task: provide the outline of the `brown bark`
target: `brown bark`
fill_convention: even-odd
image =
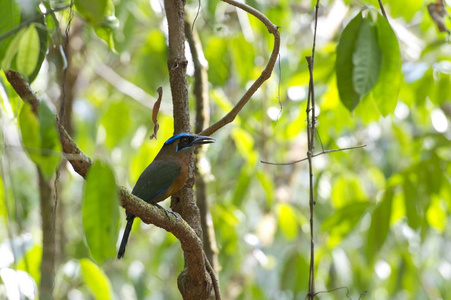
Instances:
[[[187,83],[186,74],[187,61],[185,55],[184,9],[185,1],[181,0],[164,0],[165,9],[168,22],[169,44],[168,66],[173,105],[174,129],[175,133],[186,132],[191,132]],[[178,287],[184,299],[206,299],[210,296],[212,288],[212,282],[206,268],[201,248],[200,253],[202,258],[199,260],[193,260],[190,252],[184,251],[185,263],[185,268],[178,277]],[[171,208],[180,214],[185,221],[193,228],[199,238],[202,239],[202,229],[200,219],[199,210],[194,201],[194,194],[193,187],[195,180],[193,159],[191,159],[190,166],[190,170],[187,182],[184,187],[172,197]]]
[[[39,288],[39,293],[40,299],[46,300],[53,299],[53,294],[55,270],[55,250],[56,246],[55,241],[55,234],[54,203],[52,197],[52,188],[50,182],[45,180],[38,166],[37,168],[39,181],[40,203],[42,226],[43,247],[42,258],[40,267],[41,277]]]

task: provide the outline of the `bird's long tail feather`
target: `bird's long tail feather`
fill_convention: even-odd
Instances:
[[[132,218],[127,218],[127,223],[124,232],[123,236],[119,249],[117,257],[119,259],[123,257],[125,252],[126,246],[128,241],[129,235],[131,231],[134,219],[134,215]]]

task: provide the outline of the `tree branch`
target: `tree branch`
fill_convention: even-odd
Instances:
[[[229,113],[228,113],[221,119],[200,133],[202,135],[211,135],[221,128],[233,121],[237,115],[250,99],[253,95],[267,79],[269,79],[271,75],[278,56],[280,45],[280,35],[278,30],[278,26],[274,25],[268,18],[257,10],[243,3],[240,3],[233,0],[222,0],[222,1],[239,8],[258,18],[267,28],[270,34],[274,35],[274,44],[272,53],[266,66],[262,73],[245,93]]]
[[[119,187],[120,200],[121,206],[128,210],[140,218],[147,224],[152,224],[172,233],[180,242],[185,255],[190,260],[187,260],[187,267],[189,272],[198,273],[206,273],[205,269],[202,246],[202,242],[193,229],[181,218],[175,220],[175,217],[167,218],[166,214],[155,206],[149,204],[134,196],[123,187]],[[59,126],[60,139],[64,153],[76,172],[85,179],[91,165],[90,159],[80,150],[67,133],[63,126]],[[31,105],[35,114],[40,101],[36,94],[19,73],[10,70],[5,72],[7,78],[9,82],[21,99]]]
[[[203,247],[205,255],[207,270],[211,277],[216,300],[221,299],[219,283],[215,273],[218,269],[218,256],[217,258],[218,249],[216,243],[214,228],[210,212],[209,213],[206,191],[207,188],[205,180],[205,176],[200,169],[200,161],[204,158],[207,147],[197,148],[196,157],[196,202],[199,209],[203,236]],[[190,49],[194,66],[194,85],[193,92],[196,100],[195,131],[197,133],[201,132],[208,124],[210,119],[210,112],[208,92],[208,86],[207,63],[200,60],[203,58],[203,52],[200,40],[197,31],[193,30],[188,21],[185,21],[185,32]]]

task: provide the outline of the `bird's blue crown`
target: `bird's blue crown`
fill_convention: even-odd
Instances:
[[[168,145],[173,143],[176,140],[183,137],[189,137],[193,135],[189,133],[180,133],[176,135],[175,135],[167,140],[164,144],[164,145]]]

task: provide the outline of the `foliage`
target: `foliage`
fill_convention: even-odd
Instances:
[[[382,0],[390,20],[383,18],[376,0],[352,1],[323,0],[321,4],[314,73],[316,97],[319,112],[316,151],[366,144],[366,149],[333,153],[315,158],[316,291],[346,286],[355,300],[364,290],[369,292],[363,299],[447,299],[451,297],[451,256],[446,250],[450,242],[451,184],[451,84],[450,49],[446,35],[437,30],[422,0]],[[172,124],[166,48],[167,36],[164,14],[159,1],[129,0],[76,0],[68,48],[64,49],[65,29],[69,22],[68,1],[17,1],[0,0],[0,57],[2,70],[13,69],[22,73],[42,98],[57,102],[61,94],[60,79],[66,59],[70,59],[67,88],[73,91],[73,115],[74,140],[88,156],[96,160],[85,185],[78,175],[68,172],[61,176],[57,217],[63,229],[58,246],[63,255],[57,269],[56,298],[74,298],[78,295],[130,299],[177,299],[176,277],[183,266],[183,256],[176,238],[157,228],[135,223],[124,261],[111,260],[118,233],[118,206],[114,182],[130,188],[173,130]],[[207,156],[208,199],[219,250],[221,288],[225,299],[300,299],[306,296],[309,252],[307,167],[304,163],[284,166],[262,165],[260,159],[281,162],[293,161],[306,156],[305,121],[306,94],[309,77],[305,56],[311,55],[313,6],[317,1],[249,1],[280,27],[282,42],[279,68],[239,115],[235,122],[216,134],[217,143],[208,147]],[[2,135],[0,197],[0,269],[16,268],[27,272],[37,284],[40,279],[39,267],[42,247],[35,164],[40,165],[49,181],[61,159],[54,116],[48,100],[41,103],[37,118],[29,106],[22,103],[2,74],[0,90]],[[199,32],[208,66],[211,121],[217,120],[235,104],[250,83],[263,70],[272,42],[265,27],[247,15],[217,1],[203,1],[194,28]],[[160,84],[164,92],[160,111],[158,140],[147,140],[152,132],[151,108]],[[193,20],[198,8],[198,1],[186,5],[188,18]],[[345,293],[341,290],[322,297],[343,300]],[[188,56],[188,81],[193,82],[192,62]],[[124,212],[120,210],[121,223],[125,224]]]

